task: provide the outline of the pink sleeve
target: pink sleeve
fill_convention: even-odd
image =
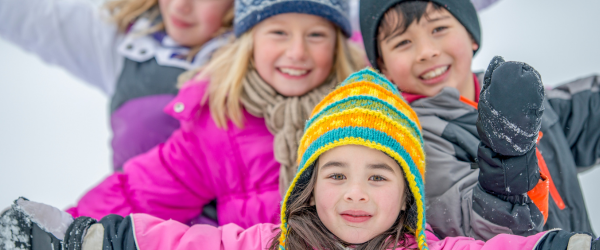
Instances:
[[[500,234],[492,238],[485,242],[466,237],[448,237],[439,241],[429,241],[428,244],[430,250],[493,250],[516,249],[530,250],[534,248],[538,242],[546,232],[542,232],[535,235],[526,237],[514,235]]]
[[[133,213],[146,213],[164,219],[172,219],[183,222],[187,222],[200,214],[203,206],[215,197],[212,186],[212,176],[207,167],[201,168],[207,164],[199,144],[194,142],[198,140],[193,132],[186,132],[183,124],[181,129],[177,130],[166,142],[157,146],[148,152],[132,159],[125,164],[123,173],[114,173],[97,186],[88,192],[81,198],[76,207],[66,210],[74,216],[87,216],[99,219],[109,214],[117,214],[123,216]]]
[[[137,248],[146,250],[155,249],[188,250],[202,249],[209,250],[238,250],[242,249],[247,250],[263,250],[267,248],[269,243],[276,235],[278,226],[273,224],[258,224],[245,230],[234,224],[228,224],[217,228],[209,225],[195,225],[191,227],[175,221],[171,220],[166,221],[146,214],[133,214],[131,217],[133,222],[134,232]]]

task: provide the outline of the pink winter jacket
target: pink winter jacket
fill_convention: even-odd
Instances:
[[[191,227],[172,220],[167,221],[144,214],[132,214],[132,219],[137,249],[144,250],[159,249],[182,250],[193,250],[197,249],[210,250],[266,250],[270,242],[277,233],[278,225],[272,224],[259,224],[245,230],[237,225],[229,224],[217,228],[209,225],[195,225]],[[430,250],[492,250],[521,249],[525,250],[534,249],[537,243],[547,231],[527,237],[503,234],[498,235],[485,242],[466,237],[448,237],[442,240],[438,239],[435,235],[430,232],[431,227],[427,225],[427,242]],[[413,236],[409,238],[409,248],[418,248]]]
[[[127,215],[133,213],[145,213],[164,219],[171,219],[185,223],[201,215],[203,206],[213,199],[217,199],[217,212],[219,225],[234,223],[245,228],[261,223],[279,223],[280,197],[278,182],[280,164],[274,159],[273,146],[273,136],[267,129],[264,119],[255,117],[244,111],[245,127],[240,129],[230,122],[227,130],[217,128],[207,105],[199,105],[209,82],[203,81],[187,84],[164,110],[181,122],[181,128],[175,131],[168,140],[149,151],[126,162],[122,173],[114,173],[82,197],[77,206],[66,210],[75,217],[87,216],[99,219],[109,214]]]

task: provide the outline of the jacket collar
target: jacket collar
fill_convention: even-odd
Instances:
[[[425,98],[427,98],[427,96],[414,94],[408,93],[403,92],[402,95],[406,101],[410,104],[415,101]],[[475,95],[474,102],[477,103],[479,99],[481,86],[479,82],[478,75],[474,73],[473,72],[473,76],[475,88]],[[462,98],[465,99],[467,98]]]

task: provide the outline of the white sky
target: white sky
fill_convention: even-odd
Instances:
[[[19,196],[65,208],[76,201],[80,195],[103,179],[111,171],[109,146],[110,140],[108,113],[108,100],[101,92],[86,85],[60,68],[47,65],[34,56],[1,39],[0,41],[0,210]],[[526,61],[541,73],[544,83],[549,86],[594,73],[600,74],[600,37],[598,15],[600,0],[503,0],[479,14],[483,29],[482,48],[474,59],[473,70],[484,70],[494,55],[502,55],[506,60]],[[600,169],[595,169],[580,175],[590,217],[597,233],[600,228],[600,214],[594,213],[600,205],[600,197],[592,191],[600,189]]]

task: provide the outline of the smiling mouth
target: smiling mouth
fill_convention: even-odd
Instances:
[[[287,75],[295,77],[299,77],[307,75],[310,71],[311,70],[295,69],[290,68],[286,68],[280,67],[282,68],[277,68],[279,72],[280,72]]]
[[[364,222],[372,218],[372,215],[364,213],[346,212],[341,214],[340,214],[342,218],[344,218],[346,221],[354,223],[359,223]]]
[[[418,78],[421,78],[423,80],[427,80],[432,79],[446,73],[449,68],[448,64],[447,66],[442,66],[435,69],[429,71],[423,74]]]
[[[171,17],[171,21],[176,27],[183,28],[188,28],[192,26],[194,24],[188,23],[175,17]]]

